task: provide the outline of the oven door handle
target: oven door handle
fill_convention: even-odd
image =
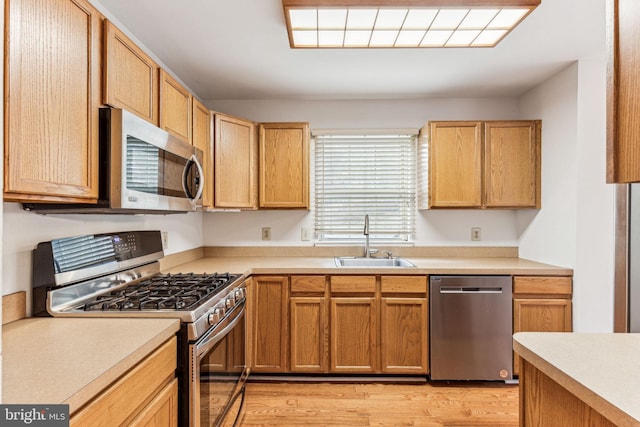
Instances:
[[[228,322],[227,324],[223,326],[221,330],[217,331],[215,327],[210,336],[204,338],[202,342],[197,344],[197,349],[196,347],[198,361],[201,361],[211,348],[221,340],[243,319],[245,301],[243,300],[238,304],[236,305],[230,314],[233,314],[233,318],[227,318]]]

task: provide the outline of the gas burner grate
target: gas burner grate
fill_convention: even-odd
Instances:
[[[158,275],[99,296],[84,305],[84,311],[120,311],[177,310],[181,311],[193,309],[201,303],[222,290],[240,276],[227,273],[202,274],[186,273]]]

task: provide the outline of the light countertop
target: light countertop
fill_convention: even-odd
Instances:
[[[29,318],[2,325],[3,356],[2,361],[2,399],[4,404],[69,404],[70,413],[73,413],[134,366],[178,331],[180,323],[175,319],[147,319],[45,318]]]
[[[333,257],[255,256],[223,256],[219,257],[206,257],[175,266],[165,270],[172,273],[185,272],[205,273],[220,272],[242,273],[258,275],[259,274],[393,274],[398,275],[409,274],[501,274],[524,275],[552,275],[565,276],[574,274],[571,269],[535,262],[520,258],[502,257],[489,258],[469,257],[432,257],[428,258],[412,257],[402,257],[413,263],[417,267],[379,267],[375,268],[343,267],[339,268],[335,266]]]
[[[523,332],[514,334],[514,350],[535,367],[614,423],[620,426],[640,426],[640,334],[597,334]]]

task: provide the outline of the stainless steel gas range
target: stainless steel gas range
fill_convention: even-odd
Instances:
[[[223,423],[236,422],[241,418],[245,382],[248,375],[245,353],[245,308],[246,290],[243,275],[224,273],[198,274],[191,273],[161,274],[158,261],[164,256],[160,231],[134,231],[70,237],[39,243],[33,253],[33,312],[35,316],[74,317],[150,317],[177,318],[182,321],[178,339],[179,420],[180,426],[217,426]]]

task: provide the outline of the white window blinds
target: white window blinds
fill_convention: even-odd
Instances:
[[[363,238],[364,216],[369,214],[371,239],[390,241],[410,241],[415,230],[416,194],[416,135],[317,135],[315,139],[315,230],[318,241],[348,241]]]

